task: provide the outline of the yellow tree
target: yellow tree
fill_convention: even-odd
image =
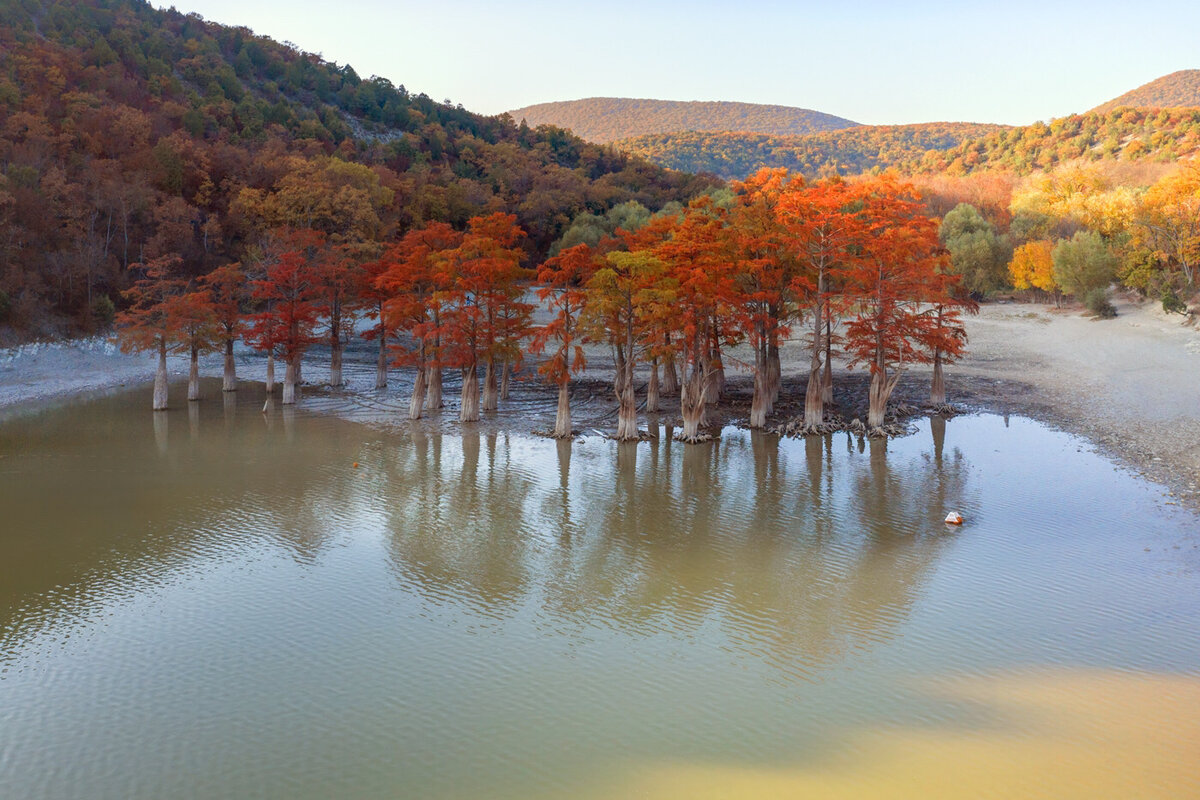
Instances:
[[[1020,290],[1034,288],[1053,295],[1057,305],[1060,295],[1060,288],[1053,274],[1052,242],[1044,240],[1036,240],[1027,243],[1016,249],[1009,265],[1009,275],[1014,287]]]
[[[1200,166],[1192,164],[1160,180],[1148,190],[1138,211],[1134,228],[1134,243],[1153,252],[1168,270],[1179,270],[1189,287],[1194,287],[1196,266],[1200,261]]]

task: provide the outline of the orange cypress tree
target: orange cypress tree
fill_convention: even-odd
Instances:
[[[217,268],[201,278],[201,283],[209,293],[212,309],[219,332],[219,337],[224,349],[223,382],[223,392],[237,391],[236,369],[234,359],[234,343],[242,335],[244,327],[243,305],[247,299],[247,277],[240,263],[234,262]]]
[[[852,304],[854,314],[846,326],[845,347],[851,358],[851,365],[864,362],[870,365],[868,424],[872,429],[884,425],[888,401],[907,363],[931,363],[935,349],[950,358],[959,355],[965,346],[965,337],[956,335],[946,316],[930,311],[940,306],[954,306],[951,277],[941,274],[947,261],[938,239],[937,222],[922,213],[922,206],[912,187],[885,176],[862,184],[860,220],[863,226],[854,257],[843,272],[845,302]]]
[[[829,179],[807,186],[797,179],[789,183],[778,204],[778,217],[793,240],[793,247],[799,268],[791,284],[792,290],[805,309],[811,328],[809,343],[809,373],[805,397],[805,426],[821,425],[824,420],[824,398],[822,368],[822,354],[827,352],[825,337],[829,334],[830,302],[832,298],[832,286],[842,281],[841,273],[850,267],[851,247],[861,241],[863,220],[857,211],[860,189],[838,179]]]
[[[380,336],[385,338],[389,331],[409,333],[411,345],[394,344],[391,348],[393,365],[416,367],[413,393],[410,399],[409,417],[416,420],[422,415],[427,393],[430,364],[438,361],[437,341],[438,307],[434,300],[435,293],[447,287],[453,276],[437,268],[439,253],[457,248],[463,237],[446,224],[434,222],[422,228],[410,230],[396,243],[388,248],[379,263],[381,271],[375,282],[383,299],[380,316]],[[440,400],[440,367],[437,376]]]
[[[518,244],[524,235],[512,214],[496,213],[470,218],[467,230],[458,246],[438,253],[436,260],[443,288],[435,292],[433,300],[442,306],[437,325],[428,332],[440,340],[437,364],[460,368],[463,378],[460,421],[477,421],[480,415],[478,368],[481,361],[485,368],[483,408],[495,411],[498,391],[496,365],[506,359],[516,360],[520,352],[521,339],[526,335],[532,306],[522,301],[523,287],[520,283],[529,273],[519,265],[524,254]]]
[[[122,295],[131,305],[116,316],[115,322],[122,352],[155,351],[158,356],[153,395],[153,410],[165,410],[168,406],[168,383],[166,361],[167,352],[178,342],[179,321],[175,315],[176,305],[171,301],[184,292],[187,283],[175,275],[182,261],[178,255],[165,255],[140,263],[131,265],[131,269],[140,272],[142,276]]]
[[[778,203],[789,182],[787,171],[780,169],[763,169],[744,182],[734,184],[736,203],[730,213],[730,229],[738,287],[735,298],[740,325],[749,339],[754,355],[754,388],[749,421],[750,428],[763,428],[777,398],[781,382],[780,342],[790,334],[789,322],[795,311],[793,291],[797,273],[797,263],[778,215]]]
[[[556,419],[553,434],[555,438],[569,438],[572,434],[569,398],[570,374],[582,371],[586,365],[579,325],[587,295],[584,287],[596,269],[596,255],[587,244],[581,244],[564,250],[554,257],[547,260],[537,271],[537,281],[541,285],[537,292],[539,300],[549,304],[555,315],[551,321],[536,330],[531,345],[531,352],[542,353],[550,342],[554,342],[554,349],[550,357],[539,367],[539,371],[548,382],[557,384],[559,392]]]
[[[284,404],[295,404],[300,362],[306,348],[320,341],[316,329],[320,314],[321,290],[315,270],[314,255],[324,242],[324,237],[315,230],[281,231],[277,238],[280,251],[265,263],[264,277],[252,282],[252,297],[266,305],[265,310],[252,316],[247,338],[255,348],[269,352],[285,361],[286,367],[282,400]]]

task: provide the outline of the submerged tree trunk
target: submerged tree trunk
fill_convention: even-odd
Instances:
[[[484,411],[496,411],[498,406],[497,397],[498,392],[497,387],[497,379],[494,361],[490,356],[485,363],[485,371],[482,401],[482,407]]]
[[[699,427],[703,422],[708,380],[701,365],[694,365],[682,388],[681,395],[681,413],[683,424],[681,437],[686,441],[697,441],[699,434]]]
[[[379,347],[377,359],[377,372],[375,386],[376,389],[386,388],[388,379],[387,374],[386,343],[386,334],[381,332],[379,338]]]
[[[626,372],[626,356],[623,347],[618,344],[615,348],[614,361],[615,365],[614,382],[614,391],[619,398],[622,395],[625,384]]]
[[[478,369],[476,362],[462,369],[462,382],[460,416],[460,422],[478,421],[480,418],[479,397]]]
[[[559,387],[558,402],[555,426],[553,434],[554,438],[565,439],[572,436],[572,428],[569,398],[569,382],[564,380]]]
[[[805,426],[811,426],[822,425],[824,418],[823,389],[822,385],[823,381],[821,373],[821,321],[819,311],[816,316],[813,333],[814,340],[812,344],[810,360],[810,367],[805,397]]]
[[[197,401],[201,399],[199,380],[198,359],[198,346],[192,345],[190,349],[189,381],[188,386],[188,401]]]
[[[432,411],[440,409],[444,406],[443,400],[442,371],[440,366],[432,365],[428,367],[427,377],[426,400],[426,407]]]
[[[265,384],[265,392],[269,395],[273,393],[275,386],[275,359],[273,351],[269,351],[267,358]]]
[[[872,372],[869,390],[868,427],[873,428],[881,427],[884,423],[889,399],[899,379],[899,374],[889,377],[884,368],[878,368]]]
[[[724,396],[726,379],[721,352],[719,333],[714,334],[711,358],[709,369],[711,376],[711,382],[706,402],[710,404],[715,404]]]
[[[769,361],[764,348],[758,348],[754,374],[754,386],[748,426],[753,429],[765,427],[767,418],[773,409],[773,405],[770,395],[770,375]]]
[[[647,396],[645,410],[649,413],[657,413],[660,409],[660,393],[659,370],[658,359],[654,357],[651,361],[651,370],[647,388]]]
[[[511,365],[509,360],[505,358],[502,367],[499,396],[500,401],[509,399],[510,387],[510,383]]]
[[[781,363],[779,347],[773,336],[767,348],[767,378],[768,394],[771,406],[778,401],[781,388]]]
[[[222,388],[223,392],[235,392],[237,389],[237,383],[236,370],[234,358],[234,343],[232,338],[228,338],[225,343],[225,347],[223,377],[223,384]]]
[[[625,349],[618,347],[618,352],[621,368],[617,395],[619,404],[618,413],[618,426],[616,438],[621,441],[634,440],[638,438],[636,401],[634,392],[633,369],[633,340],[632,323],[627,323]]]
[[[281,402],[285,405],[290,405],[295,404],[297,396],[297,385],[299,380],[298,376],[300,371],[300,358],[298,353],[287,360]]]
[[[822,389],[822,401],[825,406],[833,403],[832,354],[832,340],[831,321],[827,318],[826,323],[825,346],[825,359],[823,368]]]
[[[330,385],[333,387],[340,387],[343,383],[342,369],[343,355],[343,345],[339,337],[335,335],[332,341],[331,346]]]
[[[426,369],[423,363],[417,367],[414,382],[414,386],[409,405],[409,418],[412,420],[420,419],[422,415],[426,396]]]
[[[668,396],[677,396],[680,391],[680,383],[673,353],[669,352],[664,356],[663,373],[663,380],[661,388],[661,393]]]
[[[946,397],[943,374],[942,363],[942,359],[940,350],[935,350],[930,398],[930,402],[935,405],[943,405],[946,401]]]
[[[168,406],[168,379],[166,361],[166,341],[160,339],[158,346],[158,363],[155,376],[153,396],[153,411],[166,410]]]

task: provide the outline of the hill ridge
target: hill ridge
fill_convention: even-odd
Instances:
[[[777,135],[797,135],[859,126],[857,122],[813,109],[775,104],[750,103],[739,101],[689,101],[618,97],[591,97],[574,100],[548,102],[525,106],[508,112],[515,121],[525,120],[531,127],[548,124],[567,129],[586,140],[602,143],[643,135],[688,131],[738,131]]]
[[[1103,113],[1119,108],[1129,107],[1136,108],[1169,108],[1200,107],[1200,69],[1185,69],[1173,72],[1155,79],[1091,109],[1088,113]]]

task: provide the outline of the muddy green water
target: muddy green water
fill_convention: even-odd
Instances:
[[[1200,554],[1197,518],[1077,440],[1028,420],[984,415],[920,423],[916,435],[884,444],[848,437],[783,441],[730,428],[718,443],[618,445],[595,436],[571,444],[434,423],[387,430],[303,411],[262,415],[260,390],[244,387],[238,402],[220,398],[153,416],[144,390],[13,416],[0,424],[0,798],[1083,797],[1200,797]],[[960,530],[941,523],[951,509],[967,517]]]

